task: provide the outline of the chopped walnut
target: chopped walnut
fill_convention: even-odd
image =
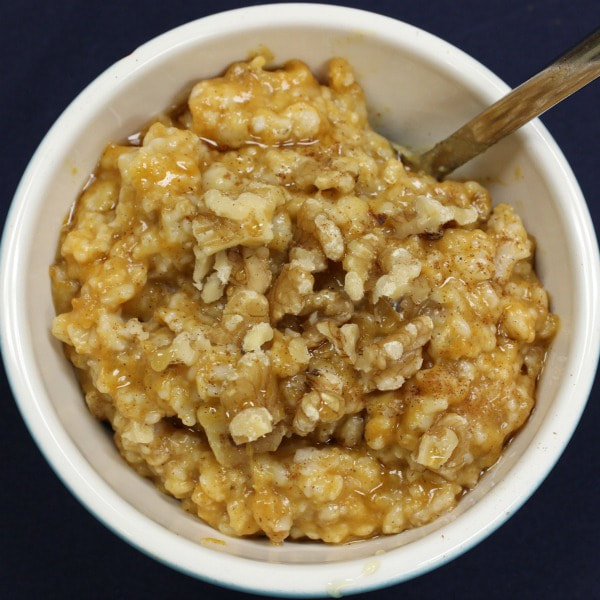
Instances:
[[[252,442],[272,432],[272,428],[273,418],[268,410],[264,407],[249,407],[236,414],[229,424],[229,430],[235,443],[239,445],[249,442]]]
[[[306,435],[314,430],[318,422],[330,423],[338,420],[344,415],[345,404],[343,396],[337,393],[329,391],[312,391],[305,395],[302,399],[294,417],[293,426],[295,432],[299,435]]]
[[[488,222],[488,231],[498,239],[498,247],[494,261],[496,279],[504,284],[509,278],[515,265],[520,261],[532,257],[533,244],[518,217],[509,206],[502,204],[495,207]]]
[[[263,294],[267,291],[271,283],[272,277],[272,273],[269,267],[269,251],[265,247],[256,249],[244,248],[243,252],[244,267],[246,278],[246,287],[258,293]]]
[[[251,191],[243,192],[234,198],[216,189],[207,190],[203,196],[204,213],[197,216],[192,223],[193,234],[198,244],[207,255],[236,246],[256,247],[267,244],[274,239],[273,219],[276,208],[287,200],[285,190],[274,186],[256,186]]]
[[[467,420],[459,414],[448,412],[421,436],[415,460],[420,464],[432,469],[438,470],[447,465],[453,456],[459,452],[461,446],[464,448],[470,435],[467,429]],[[457,460],[464,462],[464,456],[459,456]]]
[[[349,321],[353,314],[354,310],[353,303],[346,298],[342,293],[331,290],[322,290],[311,294],[306,299],[302,308],[299,313],[301,315],[311,315],[311,319],[319,313],[322,317],[332,319],[335,323],[340,324]]]
[[[273,338],[273,328],[267,323],[259,323],[252,326],[245,336],[242,343],[243,351],[250,352],[260,349],[263,344],[272,340]]]
[[[309,363],[310,357],[305,339],[297,334],[295,335],[290,335],[291,332],[285,333],[275,330],[274,333],[273,342],[269,351],[274,372],[281,377],[289,377],[303,371]]]
[[[355,324],[345,324],[338,328],[337,324],[333,321],[321,321],[316,324],[317,330],[333,343],[338,353],[346,355],[354,365],[357,359],[357,352],[356,348],[360,335],[360,328]]]
[[[344,288],[349,297],[355,302],[359,301],[363,298],[365,291],[365,284],[371,274],[371,270],[379,251],[383,244],[383,239],[375,234],[369,233],[362,237],[354,240],[349,243],[347,252],[343,262],[343,266],[346,272]]]
[[[303,203],[298,215],[298,226],[303,230],[311,234],[317,239],[320,244],[324,254],[331,260],[338,261],[343,258],[345,246],[344,242],[344,238],[339,228],[328,214],[332,209],[328,210],[324,203],[315,199],[309,198]]]
[[[418,277],[421,271],[421,264],[418,259],[414,258],[409,251],[402,247],[387,246],[381,253],[379,260],[382,267],[386,273],[379,278],[376,283],[373,292],[373,303],[375,303],[382,297],[386,297],[393,300],[397,300],[408,291],[411,281]]]
[[[458,206],[445,206],[440,202],[434,198],[423,195],[418,195],[415,201],[414,210],[414,218],[401,225],[396,226],[396,232],[399,237],[403,238],[410,235],[426,233],[431,234],[437,233],[444,224],[454,221],[458,226],[465,226],[474,223],[478,218],[478,212],[474,207],[462,208]]]
[[[264,405],[276,412],[275,405],[276,392],[275,387],[275,382],[272,376],[269,358],[265,353],[258,351],[246,353],[238,360],[233,373],[226,382],[220,397],[222,404],[232,416],[249,406]]]
[[[387,336],[363,348],[356,358],[355,367],[365,374],[368,388],[375,387],[380,390],[393,390],[401,387],[405,380],[416,372],[422,365],[421,348],[430,340],[433,329],[433,322],[429,316],[421,316],[411,321],[402,327],[399,332]]]
[[[206,304],[214,302],[222,297],[224,289],[229,280],[232,270],[232,266],[227,257],[226,251],[221,251],[216,254],[213,267],[214,271],[206,280],[202,288],[201,298]]]
[[[260,323],[268,323],[269,317],[269,304],[267,298],[263,295],[251,290],[241,289],[237,289],[232,294],[227,303],[223,309],[221,317],[223,328],[216,332],[210,332],[219,343],[226,343],[230,342],[241,343],[249,329],[253,326]]]
[[[305,305],[307,299],[312,292],[314,282],[314,278],[311,272],[297,263],[289,263],[284,266],[282,271],[271,289],[270,296],[271,316],[274,322],[278,322],[285,314],[297,315],[301,312]]]

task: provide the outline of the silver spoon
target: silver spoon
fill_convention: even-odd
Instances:
[[[600,29],[599,29],[545,69],[516,88],[445,139],[437,143],[434,147],[422,154],[412,153],[403,147],[399,148],[404,163],[413,170],[429,174],[440,180],[457,168],[483,152],[500,140],[600,76]]]

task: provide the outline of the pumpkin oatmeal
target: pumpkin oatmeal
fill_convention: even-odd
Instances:
[[[492,206],[488,192],[477,182],[438,181],[406,170],[388,141],[370,129],[363,93],[344,59],[330,61],[327,85],[321,85],[301,61],[291,61],[279,70],[266,70],[261,56],[231,66],[222,77],[196,83],[185,105],[149,125],[139,145],[109,145],[61,234],[59,257],[50,270],[57,314],[52,329],[77,369],[90,411],[113,426],[118,450],[137,471],[222,533],[240,536],[262,534],[274,542],[301,537],[339,543],[423,525],[451,509],[499,457],[506,442],[525,423],[534,405],[536,382],[559,320],[549,312],[547,294],[533,270],[534,244],[510,205]]]

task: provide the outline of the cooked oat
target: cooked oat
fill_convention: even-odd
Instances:
[[[362,90],[345,60],[331,60],[328,85],[320,85],[303,62],[291,61],[279,70],[265,70],[263,57],[232,65],[223,77],[200,82],[192,89],[187,107],[156,120],[145,132],[142,146],[109,145],[62,233],[59,258],[50,270],[57,313],[52,329],[78,371],[88,406],[97,418],[111,422],[120,453],[137,470],[225,535],[265,534],[275,543],[291,537],[338,543],[422,525],[454,507],[459,499],[499,457],[507,440],[524,424],[533,408],[536,382],[558,321],[548,308],[548,297],[533,269],[534,244],[510,205],[491,206],[489,193],[477,182],[438,181],[406,170],[387,140],[370,129]]]

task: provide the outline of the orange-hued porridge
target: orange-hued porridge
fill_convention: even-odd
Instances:
[[[139,145],[110,145],[102,156],[94,177],[80,196],[61,235],[59,257],[50,270],[57,313],[52,330],[77,369],[90,412],[111,424],[120,453],[138,472],[221,532],[237,536],[265,534],[274,542],[300,537],[339,543],[419,526],[450,510],[499,457],[507,441],[525,423],[534,405],[536,383],[559,320],[548,309],[548,296],[533,270],[534,244],[510,205],[491,207],[489,193],[477,182],[438,181],[405,168],[390,143],[370,128],[363,93],[346,61],[332,59],[326,85],[320,84],[301,61],[291,61],[279,70],[266,70],[261,56],[232,65],[222,77],[196,83],[186,105],[152,122]]]

